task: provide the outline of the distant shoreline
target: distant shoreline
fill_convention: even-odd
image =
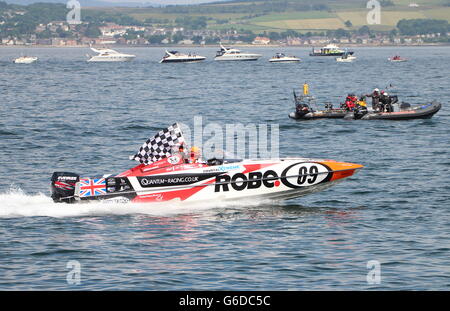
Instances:
[[[349,47],[353,48],[370,47],[438,47],[443,47],[450,46],[450,43],[431,43],[429,44],[385,44],[381,45],[377,44],[340,44],[341,48]],[[103,45],[113,48],[117,47],[118,48],[174,48],[180,49],[183,48],[207,48],[218,47],[218,44],[208,45],[131,45],[109,44]],[[273,44],[265,45],[239,44],[225,44],[223,45],[236,47],[255,48],[318,48],[322,45],[271,45]],[[0,49],[3,48],[7,49],[10,48],[24,48],[28,49],[37,48],[89,48],[89,45],[66,46],[46,45],[0,45]],[[94,45],[97,46],[103,46],[101,45]]]

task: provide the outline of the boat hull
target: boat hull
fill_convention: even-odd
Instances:
[[[271,63],[297,63],[301,61],[300,59],[296,58],[284,58],[276,59],[278,58],[273,58],[268,61]]]
[[[387,59],[391,62],[406,62],[409,60],[405,59],[397,59],[389,58]]]
[[[363,165],[327,160],[319,160],[300,158],[290,158],[277,160],[247,160],[210,166],[203,164],[184,164],[174,165],[153,169],[149,166],[139,166],[116,176],[107,176],[102,179],[90,179],[82,178],[76,183],[73,198],[63,202],[80,202],[92,200],[120,199],[135,202],[165,202],[170,201],[203,202],[210,202],[214,200],[227,201],[239,200],[248,198],[255,199],[288,199],[302,196],[321,191],[351,176],[364,166]],[[86,195],[88,187],[96,187],[102,193],[98,194],[91,192]]]
[[[343,118],[346,116],[347,112],[346,110],[340,109],[337,109],[333,110],[327,110],[311,112],[304,114],[303,115],[296,112],[289,113],[289,117],[293,119],[300,120],[324,119],[336,119]]]
[[[129,62],[134,60],[135,58],[135,56],[117,57],[105,57],[93,56],[93,57],[87,60],[87,62]]]
[[[335,60],[338,62],[349,63],[354,61],[355,59],[356,61],[356,57],[353,57],[343,58],[340,57]]]
[[[201,58],[182,58],[176,59],[178,58],[168,59],[163,59],[159,62],[162,63],[192,63],[204,61],[207,58],[205,57]]]
[[[31,58],[22,59],[18,58],[20,59],[15,59],[13,62],[13,63],[18,64],[30,64],[35,62],[39,59],[36,57],[32,57],[34,58],[29,57]]]
[[[228,55],[220,56],[216,56],[215,59],[217,61],[257,61],[262,55],[257,54],[245,55],[241,55],[237,54],[239,55],[226,56]]]
[[[321,56],[323,57],[328,56],[332,56],[336,57],[337,56],[341,56],[345,55],[346,52],[344,50],[343,52],[339,52],[325,53],[311,53],[308,55],[313,56]],[[346,53],[349,55],[353,55],[355,53],[352,51]]]
[[[434,114],[436,114],[441,108],[441,104],[437,102],[433,102],[428,104],[420,106],[410,110],[406,110],[395,112],[377,112],[369,113],[365,115],[360,119],[364,120],[404,120],[419,119],[423,119],[432,118]]]

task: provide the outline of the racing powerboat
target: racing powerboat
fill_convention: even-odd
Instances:
[[[241,51],[237,49],[227,48],[220,44],[221,49],[216,53],[215,60],[218,61],[255,61],[259,59],[263,55],[258,54],[241,52]]]
[[[276,53],[276,55],[270,59],[269,58],[269,62],[274,63],[288,63],[299,62],[301,61],[300,58],[299,58],[295,56],[288,56],[283,53]]]
[[[196,202],[218,200],[240,200],[245,198],[278,199],[291,199],[324,190],[351,176],[363,167],[362,165],[331,160],[300,158],[292,158],[261,160],[228,159],[224,157],[195,162],[188,161],[181,153],[176,153],[173,148],[183,143],[182,135],[174,134],[173,129],[179,127],[175,123],[172,127],[162,131],[146,142],[132,159],[139,160],[140,164],[119,174],[109,174],[94,178],[81,177],[77,174],[65,172],[54,172],[51,181],[52,197],[55,202],[73,203],[94,200],[115,200],[135,202],[156,202],[175,201]]]
[[[22,56],[13,60],[13,63],[18,64],[30,64],[36,62],[38,59],[38,57],[26,56]]]
[[[190,54],[184,54],[177,51],[169,51],[165,50],[165,55],[160,61],[160,63],[164,63],[185,62],[197,62],[202,61],[206,59],[206,57],[194,54],[188,53]]]
[[[87,54],[88,60],[86,61],[91,62],[126,62],[134,60],[136,56],[134,55],[121,53],[111,49],[104,48],[100,49],[95,49],[97,48],[90,47],[91,50],[99,54],[94,56],[88,55]]]

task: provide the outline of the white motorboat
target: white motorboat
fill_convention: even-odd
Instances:
[[[299,58],[295,56],[287,56],[283,53],[277,53],[275,56],[270,59],[269,58],[269,62],[274,63],[286,63],[299,62],[301,61],[300,58]]]
[[[13,60],[13,63],[20,64],[30,64],[36,62],[38,59],[38,57],[26,56],[22,56]]]
[[[169,51],[165,50],[165,56],[161,59],[160,63],[181,62],[197,62],[202,61],[206,59],[206,57],[190,53],[188,54],[181,53],[177,51]]]
[[[336,60],[338,62],[352,62],[357,59],[356,58],[356,57],[346,53],[342,56],[341,57],[337,57]]]
[[[404,62],[408,61],[407,59],[403,58],[398,55],[396,55],[387,59],[391,62]]]
[[[121,53],[114,50],[105,48],[101,49],[96,49],[92,47],[90,47],[92,51],[93,51],[99,54],[94,56],[86,55],[89,57],[88,62],[123,62],[132,61],[136,56],[134,55]]]
[[[221,49],[216,53],[216,55],[215,60],[220,61],[256,61],[263,55],[250,53],[241,52],[241,51],[237,49],[227,48],[220,44]]]

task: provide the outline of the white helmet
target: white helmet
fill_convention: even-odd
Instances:
[[[374,92],[379,92],[380,91],[377,87],[376,89],[375,87]]]
[[[386,92],[383,93],[384,96],[388,96],[388,93]]]

